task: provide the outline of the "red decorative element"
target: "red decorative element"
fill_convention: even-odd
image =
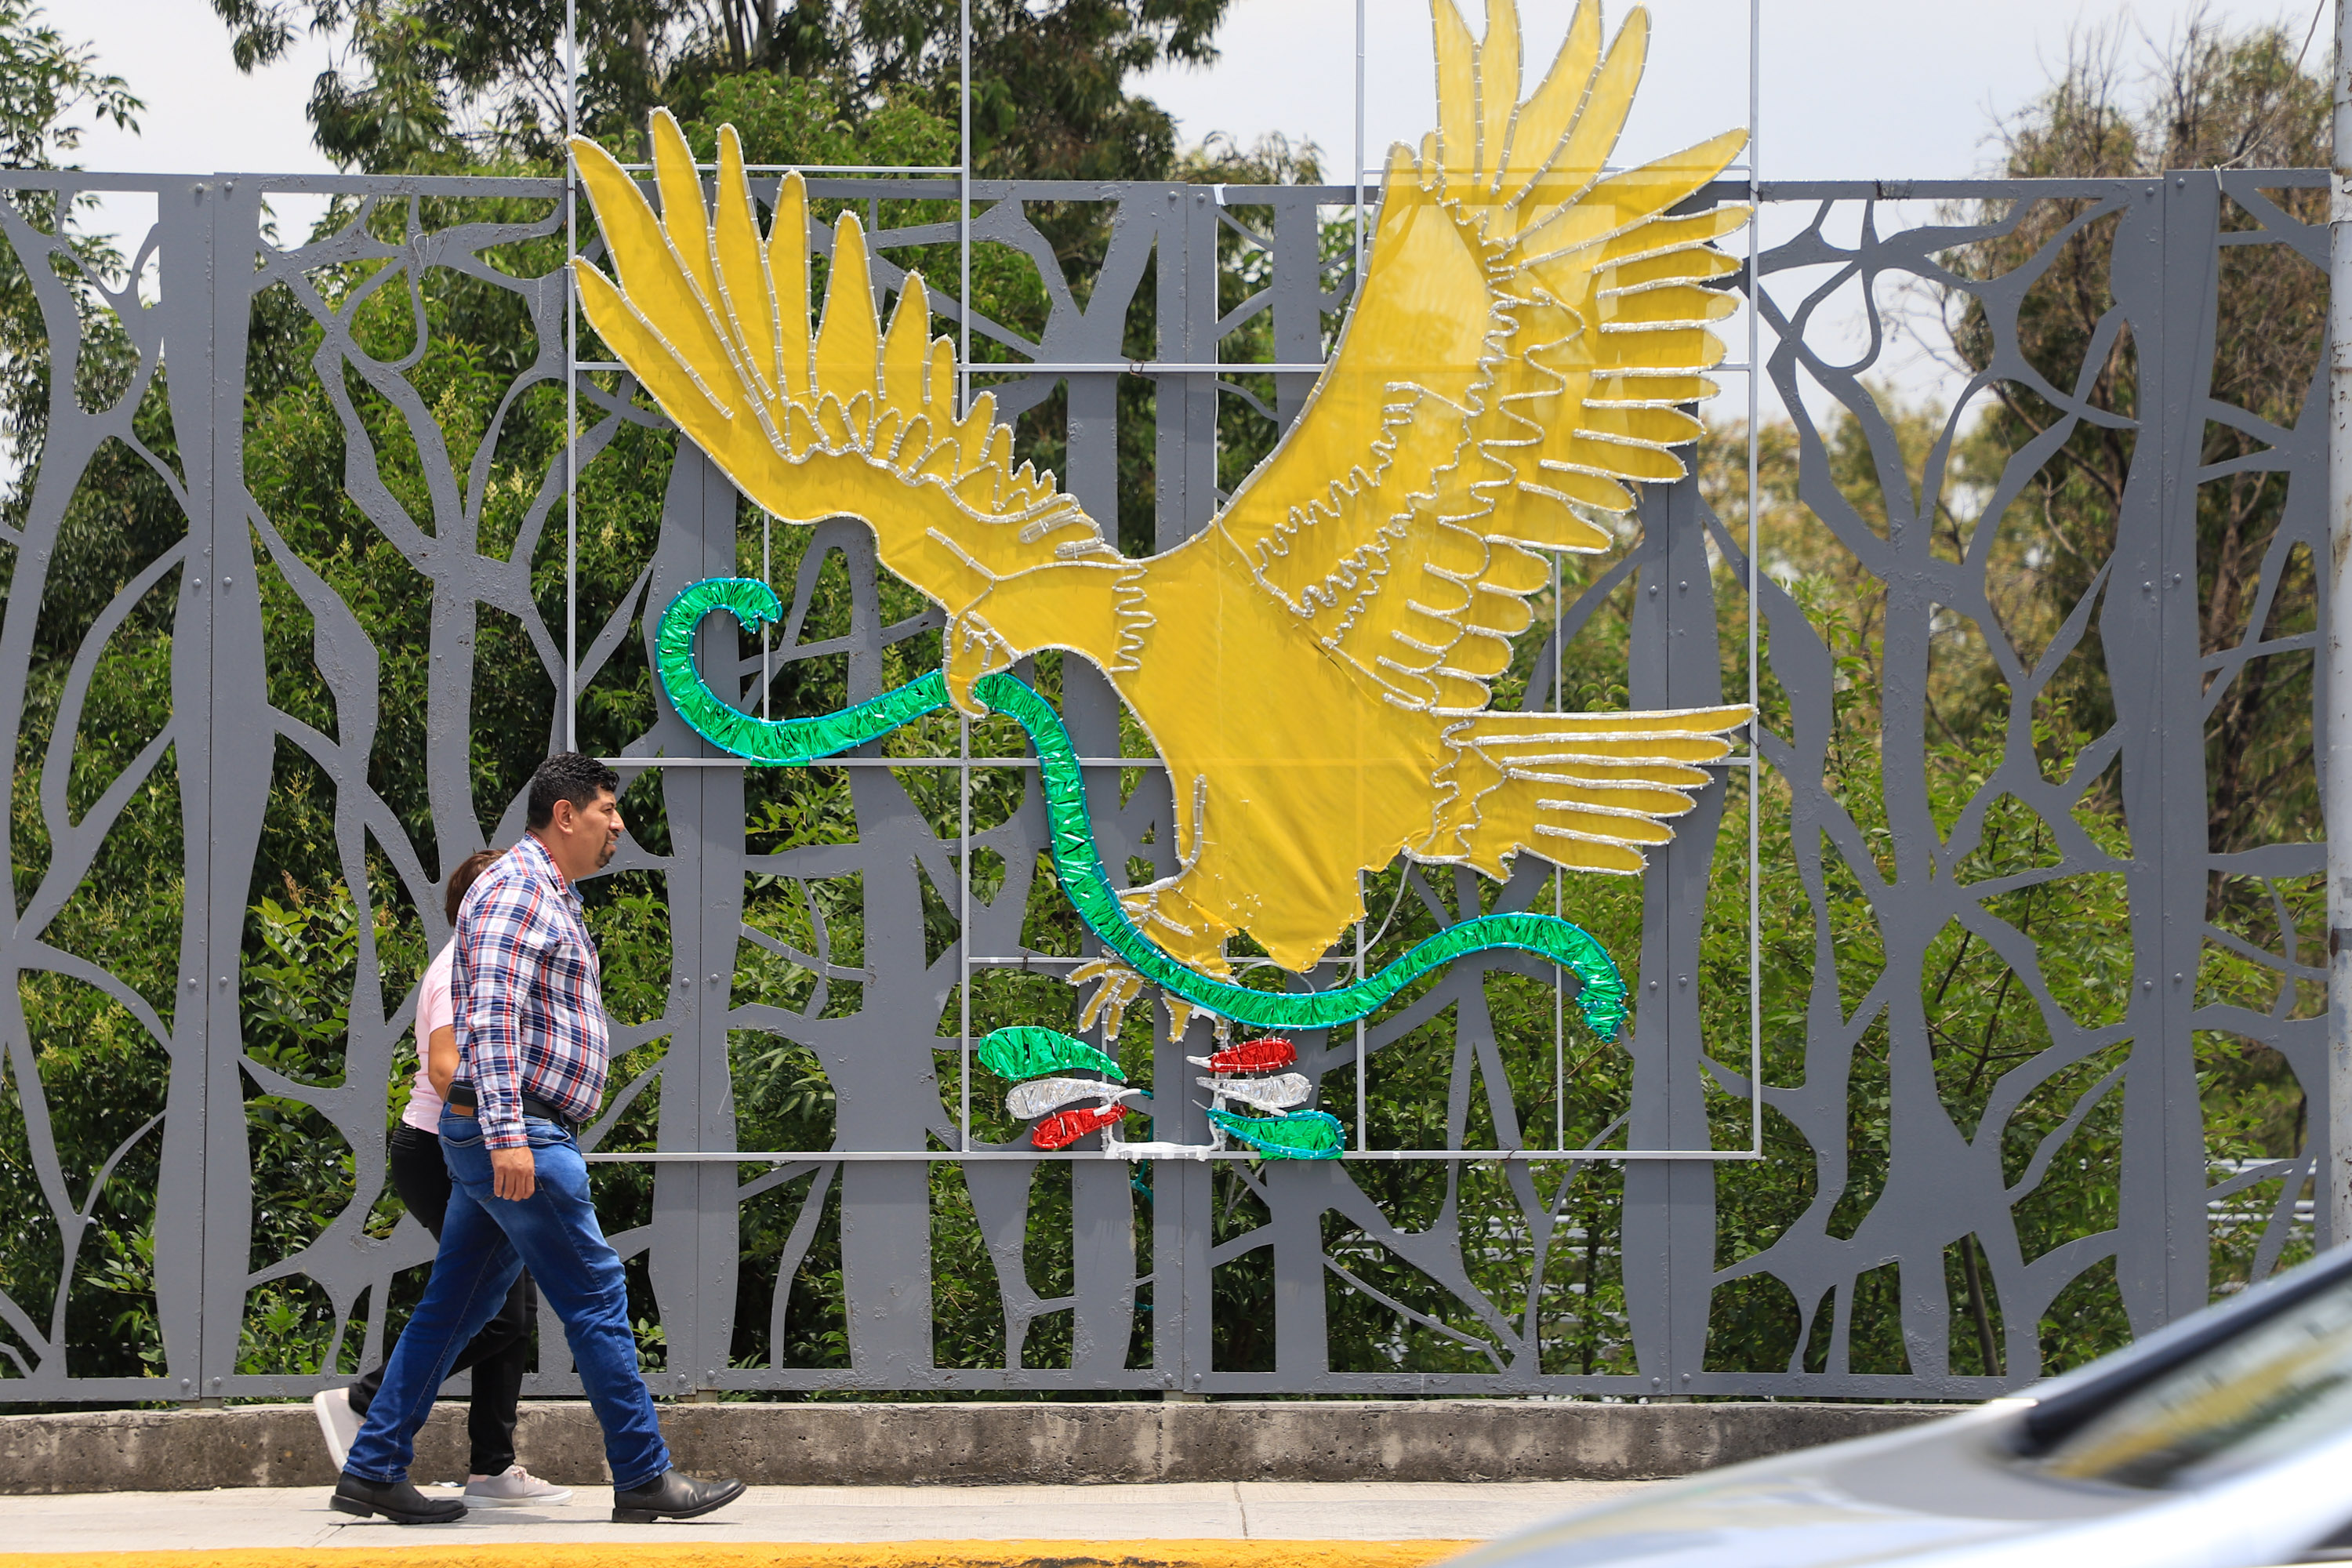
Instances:
[[[1120,1104],[1104,1108],[1064,1110],[1035,1123],[1031,1134],[1034,1145],[1041,1149],[1059,1151],[1088,1133],[1117,1121],[1128,1113],[1128,1107]]]
[[[1229,1073],[1279,1069],[1294,1065],[1297,1059],[1297,1051],[1289,1039],[1277,1037],[1267,1037],[1244,1042],[1218,1051],[1209,1058],[1208,1065],[1213,1072]]]

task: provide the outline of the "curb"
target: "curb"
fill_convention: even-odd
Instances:
[[[1954,1406],[1743,1403],[1656,1405],[1499,1399],[1357,1402],[1083,1403],[751,1403],[664,1405],[661,1426],[679,1468],[761,1485],[1069,1485],[1194,1481],[1474,1481],[1662,1479],[1867,1435],[1953,1414]],[[249,1405],[219,1409],[70,1412],[0,1417],[0,1496],[331,1485],[335,1478],[309,1405]],[[609,1485],[599,1429],[584,1401],[525,1401],[516,1447],[533,1473],[566,1486]],[[465,1405],[443,1401],[416,1441],[415,1475],[455,1474],[466,1462]]]

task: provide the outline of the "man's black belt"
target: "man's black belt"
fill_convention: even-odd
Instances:
[[[537,1117],[552,1121],[569,1131],[576,1132],[581,1124],[579,1120],[551,1102],[526,1092],[519,1096],[523,1115]],[[468,1082],[452,1083],[446,1100],[452,1107],[470,1110],[478,1108],[474,1087]]]

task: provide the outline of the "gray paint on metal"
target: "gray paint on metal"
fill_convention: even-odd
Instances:
[[[2095,623],[2116,677],[2130,858],[2110,861],[2070,822],[2067,785],[2041,778],[2028,736],[2011,736],[2000,782],[2057,831],[2064,858],[2052,875],[2122,874],[2129,887],[2136,966],[2128,1014],[2109,1028],[2067,1018],[2031,967],[2032,947],[1949,873],[1967,852],[1927,811],[1923,775],[1889,763],[1892,877],[1862,877],[1888,964],[1859,1018],[1848,1018],[1829,941],[1828,879],[1837,860],[1862,873],[1871,855],[1823,784],[1835,675],[1830,651],[1768,574],[1756,608],[1791,731],[1759,736],[1790,811],[1816,972],[1807,996],[1803,1071],[1763,1100],[1812,1148],[1821,1202],[1747,1256],[1717,1258],[1718,1166],[1633,1159],[1626,1168],[1622,1247],[1636,1373],[1547,1373],[1533,1311],[1486,1299],[1472,1279],[1459,1226],[1406,1231],[1339,1164],[1073,1166],[1070,1294],[1045,1299],[1024,1274],[1024,1246],[1041,1160],[965,1163],[961,1174],[995,1268],[1005,1322],[1004,1363],[940,1365],[933,1321],[929,1169],[919,1159],[842,1160],[827,1152],[955,1149],[958,1090],[939,1029],[969,963],[1021,956],[1024,909],[1045,848],[1035,790],[961,846],[881,766],[849,769],[858,839],[751,854],[741,774],[730,767],[670,768],[660,780],[669,853],[630,843],[615,868],[653,871],[670,903],[671,984],[663,1016],[615,1030],[618,1049],[667,1042],[656,1066],[622,1085],[588,1142],[599,1143],[622,1103],[658,1088],[658,1151],[737,1148],[729,1040],[740,1030],[801,1043],[820,1060],[837,1099],[836,1144],[748,1179],[724,1160],[659,1166],[650,1224],[613,1238],[644,1258],[671,1350],[660,1393],[691,1389],[1975,1397],[2031,1379],[2037,1318],[2072,1280],[2111,1256],[2135,1326],[2142,1331],[2202,1304],[2209,1190],[2192,1031],[2217,1028],[2276,1047],[2315,1095],[2325,1074],[2326,1021],[2200,1005],[2192,981],[2204,936],[2204,885],[2213,872],[2308,876],[2321,868],[2318,845],[2281,845],[2223,859],[2202,838],[2204,681],[2235,679],[2259,637],[2200,650],[2194,524],[2224,204],[2315,263],[2326,237],[2286,217],[2261,193],[2315,177],[2260,170],[2150,181],[1765,185],[1765,201],[1817,204],[1821,220],[1761,258],[1767,374],[1799,416],[1801,500],[1885,587],[1883,705],[1889,759],[1922,754],[1931,614],[1993,625],[1981,562],[1954,563],[1934,550],[1868,364],[1808,342],[1812,312],[1848,279],[1943,278],[1937,253],[1990,228],[1875,229],[1851,245],[1826,237],[1839,207],[1920,196],[2089,203],[2118,225],[2112,289],[2136,345],[2144,414],[2115,559],[2050,652],[2005,671],[2029,691]],[[405,366],[368,360],[308,274],[334,261],[377,260],[389,287],[438,267],[509,289],[531,311],[541,354],[514,387],[561,381],[563,292],[551,279],[511,278],[485,259],[491,247],[560,233],[561,218],[424,227],[415,197],[556,195],[555,183],[217,175],[205,180],[5,172],[0,188],[152,190],[160,299],[144,310],[113,297],[146,376],[162,375],[179,443],[186,540],[125,586],[110,614],[126,614],[150,585],[175,580],[174,720],[119,788],[73,823],[47,810],[52,868],[7,936],[16,971],[47,967],[128,992],[95,964],[43,948],[45,924],[122,808],[169,752],[185,833],[179,984],[168,1007],[125,996],[172,1061],[170,1092],[142,1137],[157,1138],[159,1379],[75,1378],[47,1321],[50,1303],[1,1302],[0,1394],[14,1401],[303,1394],[321,1381],[287,1367],[239,1373],[240,1331],[253,1289],[304,1276],[324,1291],[367,1360],[381,1354],[383,1301],[394,1275],[425,1260],[430,1242],[412,1222],[385,1241],[361,1228],[383,1184],[383,1084],[414,1001],[388,994],[364,933],[347,1073],[326,1089],[281,1079],[245,1050],[235,969],[254,884],[274,758],[282,747],[315,763],[335,793],[337,848],[365,933],[374,907],[395,895],[420,910],[427,937],[445,939],[434,867],[520,832],[520,802],[485,822],[471,797],[467,727],[476,629],[485,611],[517,617],[559,677],[563,631],[541,618],[527,574],[565,477],[551,468],[509,553],[485,554],[477,539],[490,444],[461,473]],[[1161,363],[1211,366],[1238,325],[1270,311],[1276,363],[1318,358],[1349,280],[1325,276],[1318,207],[1345,205],[1349,186],[1214,193],[1188,186],[975,182],[975,242],[1010,246],[1039,267],[1051,305],[1033,344],[975,319],[974,335],[1045,363],[1102,363],[1103,372],[1005,381],[998,406],[1010,417],[1067,385],[1068,482],[1107,522],[1117,508],[1118,379],[1129,305],[1149,275]],[[433,844],[413,845],[368,782],[380,654],[349,607],[289,550],[243,488],[246,327],[258,290],[283,285],[325,333],[317,363],[352,455],[346,486],[367,523],[394,539],[434,594],[424,754],[415,759],[433,812]],[[1998,1141],[1962,1137],[1937,1090],[1917,984],[1929,943],[1954,921],[1978,931],[2015,966],[2048,1023],[2052,1047],[1993,1089],[1989,1126],[2039,1083],[2103,1053],[2117,1065],[2077,1106],[2120,1095],[2125,1148],[2117,1228],[2025,1259],[2011,1218],[2073,1123],[2045,1139],[2035,1169],[2011,1182]],[[1748,1094],[1740,1042],[1703,1039],[1698,956],[1715,840],[1747,805],[1712,789],[1658,857],[1645,890],[1625,1148],[1708,1149],[1711,1094]],[[1745,554],[1694,483],[1655,488],[1643,500],[1641,539],[1574,604],[1556,634],[1574,637],[1612,593],[1633,596],[1625,670],[1635,706],[1722,700],[1717,594],[1745,584]],[[1328,1290],[1349,1279],[1325,1243],[1333,1215],[1407,1262],[1459,1309],[1448,1330],[1481,1348],[1486,1371],[1431,1374],[1332,1371]],[[253,1261],[244,1102],[253,1088],[310,1106],[355,1151],[353,1203],[291,1256]],[[733,999],[748,878],[862,879],[864,951],[855,969],[820,950],[818,1000],[802,1012]],[[816,529],[796,578],[776,669],[796,659],[845,654],[851,697],[878,693],[884,647],[939,625],[936,611],[887,625],[861,526]],[[737,497],[688,451],[674,466],[661,525],[633,592],[600,626],[583,626],[583,687],[629,637],[651,635],[646,612],[699,577],[737,571]],[[1505,1147],[1547,1136],[1486,1086],[1515,1042],[1496,1038],[1479,977],[1508,958],[1469,963],[1370,1026],[1370,1093],[1381,1094],[1380,1053],[1452,1010],[1457,1065],[1445,1109],[1447,1147],[1465,1148],[1475,1094]],[[44,552],[54,545],[70,489],[100,441],[129,437],[127,414],[59,407],[47,437],[0,637],[0,705],[21,733]],[[1218,373],[1159,372],[1155,539],[1165,547],[1213,520]],[[1715,1292],[1769,1273],[1830,1338],[1783,1368],[1706,1369]],[[1848,1078],[1861,1031],[1882,1010],[1892,1056],[1892,1156],[1885,1186],[1856,1229],[1828,1228],[1849,1179]],[[317,667],[336,704],[333,737],[270,708],[255,570],[266,557],[317,626]],[[799,1270],[837,1196],[850,1366],[787,1364],[781,1329]],[[1950,1372],[1946,1249],[1979,1238],[2008,1323],[2005,1377]],[[1264,1250],[1272,1259],[1274,1370],[1221,1371],[1213,1363],[1217,1268]],[[1117,767],[1088,767],[1108,862],[1174,871],[1166,780],[1151,769],[1122,801]],[[395,241],[357,228],[273,247],[260,235],[263,192],[333,192],[406,214]],[[1880,538],[1837,490],[1805,410],[1822,393],[1858,418],[1877,466],[1891,527]],[[1081,308],[1025,203],[1076,200],[1115,206],[1108,258]],[[2283,540],[2263,564],[2263,595],[2276,590],[2288,548],[2326,538],[2317,421],[2254,458],[2292,481]],[[1566,1244],[1558,1217],[1579,1165],[1508,1165],[1496,1223],[1526,1238],[1539,1270]],[[1909,1372],[1858,1373],[1850,1365],[1856,1279],[1891,1261],[1899,1270]],[[418,434],[430,530],[383,481],[345,376],[354,377]],[[994,899],[975,895],[956,946],[925,952],[922,892],[957,888],[967,849],[1001,855],[1007,868]],[[1117,694],[1083,668],[1066,673],[1064,704],[1083,754],[1121,750]],[[739,1271],[775,1269],[769,1356],[762,1365],[730,1365]],[[582,462],[652,421],[628,394],[583,379]],[[808,1177],[772,1258],[742,1254],[741,1205]],[[0,986],[10,1081],[24,1115],[46,1125],[16,986]],[[820,571],[845,567],[852,609],[845,637],[811,646],[800,637]],[[1263,292],[1223,311],[1219,237],[1238,231],[1271,269]],[[2074,423],[2119,423],[2004,350],[1991,374],[2015,378]],[[756,708],[760,667],[719,626],[702,634],[702,662]],[[1352,1079],[1355,1037],[1299,1037],[1300,1071],[1324,1090]],[[1196,1097],[1181,1089],[1137,1102],[1151,1137],[1202,1142]],[[1177,1039],[1157,1020],[1153,1082],[1190,1084],[1206,1026]],[[85,1176],[36,1139],[35,1158],[61,1231]],[[1960,288],[2005,320],[2047,260]],[[709,751],[665,708],[632,755],[703,757]],[[42,265],[28,272],[58,345],[78,342],[75,307]],[[953,224],[876,236],[877,283],[895,287],[898,248],[952,238]],[[1039,1320],[1072,1313],[1067,1367],[1025,1364]],[[1262,1227],[1212,1241],[1217,1205],[1239,1185],[1263,1205]],[[575,1389],[554,1324],[544,1324],[533,1393]],[[1430,909],[1475,909],[1467,873],[1415,874]],[[1,202],[0,233],[27,257],[51,243]],[[1499,908],[1528,908],[1545,886],[1530,868],[1493,896]],[[1276,376],[1268,414],[1286,424],[1310,379]],[[2293,1226],[2283,1198],[2256,1256],[2269,1268]],[[857,981],[861,1005],[827,1018],[824,988]],[[2021,459],[1995,494],[1996,513],[2033,477]],[[892,193],[951,198],[954,182],[897,182]],[[818,196],[873,194],[873,182],[812,182]],[[66,681],[71,711],[89,689],[89,658]],[[2272,955],[2290,979],[2318,975],[2309,958]],[[2324,1147],[2282,1163],[2292,1192]],[[373,845],[401,888],[370,882]]]

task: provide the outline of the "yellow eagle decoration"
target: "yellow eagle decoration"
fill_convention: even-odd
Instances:
[[[1285,969],[1311,967],[1363,913],[1359,875],[1405,857],[1500,876],[1522,851],[1569,869],[1639,873],[1749,708],[1570,715],[1488,710],[1489,692],[1550,573],[1541,551],[1606,552],[1616,539],[1586,514],[1627,511],[1632,482],[1677,480],[1724,344],[1710,326],[1735,308],[1717,281],[1737,268],[1716,243],[1748,221],[1745,206],[1674,215],[1742,150],[1739,130],[1627,173],[1605,173],[1643,68],[1649,24],[1637,8],[1605,50],[1597,0],[1583,0],[1543,82],[1522,102],[1514,0],[1490,0],[1486,37],[1475,41],[1452,0],[1434,0],[1440,129],[1390,153],[1366,277],[1338,347],[1297,421],[1209,528],[1164,554],[1125,558],[1049,474],[1016,467],[985,392],[959,415],[951,344],[931,337],[925,286],[910,274],[885,331],[856,216],[840,216],[822,323],[811,337],[807,197],[798,175],[786,177],[763,242],[732,128],[721,129],[715,205],[709,207],[685,138],[667,112],[653,121],[658,219],[633,180],[593,142],[572,142],[618,277],[574,262],[587,319],[662,408],[753,501],[787,522],[858,516],[875,530],[882,562],[947,610],[946,675],[959,707],[977,715],[971,682],[1045,647],[1077,653],[1104,671],[1152,737],[1171,776],[1180,871],[1125,896],[1137,924],[1181,963],[1223,976],[1226,937],[1245,931]],[[1137,977],[1104,964],[1093,1005],[1115,1027]]]

